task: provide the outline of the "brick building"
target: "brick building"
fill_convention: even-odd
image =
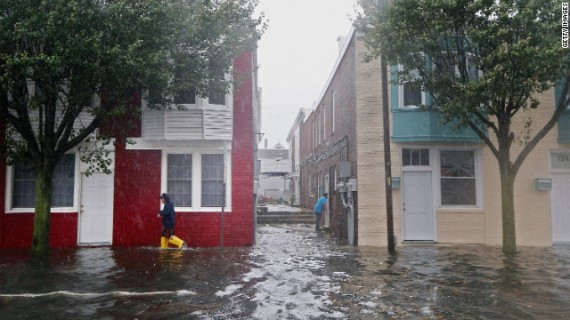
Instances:
[[[352,244],[357,244],[359,205],[359,193],[354,193],[353,210],[344,206],[341,195],[337,190],[336,185],[340,180],[338,172],[339,166],[342,162],[350,163],[352,178],[359,178],[357,147],[357,112],[360,102],[357,98],[367,75],[361,73],[369,67],[363,67],[364,62],[358,58],[362,52],[358,43],[363,41],[362,36],[353,30],[344,38],[339,38],[339,55],[330,77],[314,107],[300,126],[300,156],[299,160],[301,185],[300,190],[301,207],[312,208],[320,193],[325,192],[329,194],[328,211],[324,218],[325,227],[329,227],[335,236]]]
[[[130,138],[135,144],[118,143],[109,149],[113,161],[112,174],[95,173],[90,176],[85,175],[86,166],[80,161],[81,152],[75,149],[66,154],[56,169],[51,217],[50,242],[51,247],[71,247],[79,245],[159,246],[161,220],[156,215],[160,209],[159,196],[163,191],[170,194],[176,209],[176,234],[191,246],[243,246],[253,244],[255,235],[254,206],[254,162],[260,124],[260,106],[255,68],[257,63],[255,52],[247,52],[234,59],[233,71],[246,76],[226,95],[204,98],[189,93],[181,94],[178,108],[167,110],[152,110],[147,108],[144,100],[137,100],[143,114]],[[0,244],[2,248],[30,247],[32,240],[34,201],[34,180],[21,165],[8,166],[1,159],[0,171]],[[225,212],[222,230],[222,207]]]

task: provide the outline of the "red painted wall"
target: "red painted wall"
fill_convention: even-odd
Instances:
[[[160,218],[155,217],[159,211],[161,152],[156,150],[145,151],[133,150],[125,150],[124,144],[118,145],[115,154],[115,175],[113,237],[113,246],[134,246],[155,245],[159,243],[160,225]]]
[[[30,248],[32,244],[33,226],[34,213],[15,213],[13,214],[5,214],[5,219],[3,236],[3,247],[8,248]],[[50,220],[50,247],[54,248],[73,247],[77,246],[77,213],[52,213]]]
[[[161,219],[156,217],[160,204],[159,200],[161,179],[161,151],[124,150],[124,146],[118,146],[115,155],[115,186],[113,246],[158,246],[160,242]],[[232,178],[232,212],[226,212],[224,217],[224,246],[244,246],[253,244],[253,88],[251,75],[252,67],[252,53],[245,53],[235,60],[234,70],[244,76],[238,87],[234,88],[233,115]],[[220,245],[220,229],[221,213],[205,212],[176,212],[176,235],[184,240],[192,247],[211,247]]]

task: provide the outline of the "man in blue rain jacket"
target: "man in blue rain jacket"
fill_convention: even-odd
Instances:
[[[318,233],[322,230],[320,228],[322,213],[327,209],[326,206],[327,197],[326,199],[327,194],[325,193],[321,195],[314,207],[315,219],[315,229]]]
[[[175,212],[174,207],[169,197],[165,192],[160,197],[161,203],[165,204],[164,205],[163,210],[161,210],[159,214],[162,218],[162,223],[163,227],[162,236],[168,238],[174,235],[175,221]]]

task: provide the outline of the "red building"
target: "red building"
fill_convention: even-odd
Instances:
[[[113,161],[112,174],[97,173],[86,176],[87,165],[80,161],[81,151],[69,152],[59,163],[54,176],[50,237],[50,247],[73,247],[78,245],[159,246],[162,220],[156,216],[160,208],[159,194],[166,192],[171,196],[176,209],[176,235],[194,247],[251,245],[254,241],[254,170],[256,134],[259,130],[260,107],[255,66],[257,62],[255,53],[245,53],[234,60],[234,73],[247,75],[226,95],[202,98],[190,92],[182,93],[177,100],[179,106],[173,110],[152,110],[147,108],[144,100],[139,102],[142,113],[131,138],[133,144],[118,143],[109,149]],[[0,248],[31,247],[34,215],[34,176],[18,165],[8,166],[0,158],[0,231]],[[3,128],[0,127],[0,136],[4,137]]]

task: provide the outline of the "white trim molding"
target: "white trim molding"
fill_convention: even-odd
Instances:
[[[162,150],[161,161],[161,193],[167,193],[168,180],[167,169],[167,160],[168,154],[187,154],[192,155],[192,207],[175,207],[176,212],[221,212],[222,207],[201,207],[202,185],[202,165],[201,160],[203,154],[224,154],[224,172],[226,187],[225,212],[232,212],[232,164],[231,149],[217,148],[210,144],[210,148],[170,148]]]
[[[51,207],[51,213],[75,213],[79,211],[79,196],[81,179],[80,178],[81,174],[80,169],[80,157],[78,152],[72,152],[68,153],[75,155],[74,172],[74,185],[73,206],[69,207]],[[13,166],[8,165],[6,166],[5,195],[5,213],[11,214],[22,213],[34,213],[36,208],[13,208],[13,186],[14,170]]]

